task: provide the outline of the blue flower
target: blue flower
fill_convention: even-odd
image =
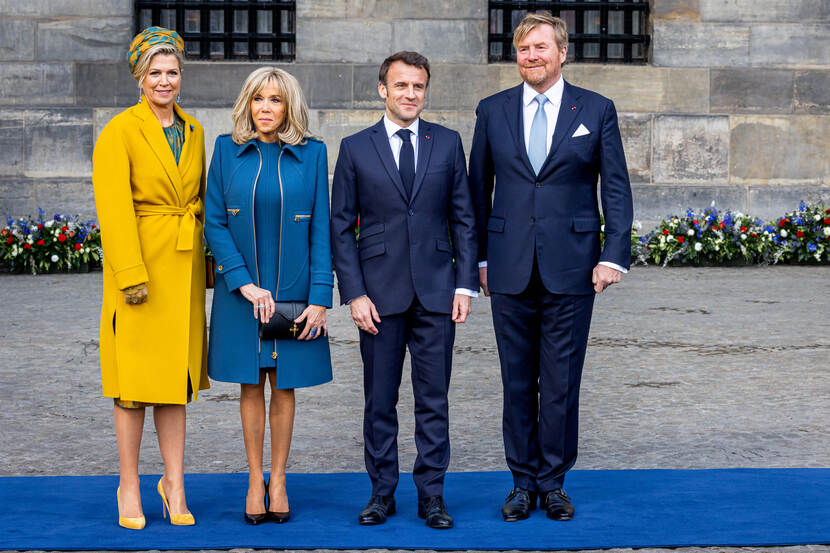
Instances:
[[[816,244],[812,243],[814,242],[809,242],[807,245],[808,250],[812,253],[816,252],[817,248]]]
[[[803,219],[800,217],[795,217],[794,222],[796,225],[800,225],[799,226],[804,224]]]
[[[807,211],[807,204],[803,201],[801,201],[799,205],[799,211],[803,212]]]
[[[696,217],[692,208],[687,208],[686,212],[686,216],[689,218],[693,219]]]

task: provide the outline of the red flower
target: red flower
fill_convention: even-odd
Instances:
[[[81,243],[76,243],[74,246],[75,251],[78,251],[82,249],[82,247]]]
[[[37,245],[42,246],[46,243],[45,242],[43,239],[41,239],[36,242]]]
[[[692,220],[692,224],[698,224],[699,221],[697,220]]]
[[[37,227],[38,230],[42,230],[44,227],[44,225],[42,224],[38,224]]]
[[[780,219],[778,223],[780,228],[786,225],[789,221],[788,217],[783,219]]]
[[[677,238],[678,243],[682,243],[681,244],[685,242],[685,238],[681,235],[678,235]]]
[[[825,210],[825,213],[830,214],[830,208],[829,208]]]
[[[59,234],[57,238],[59,242],[65,242],[67,239],[66,235],[64,234]]]
[[[27,243],[23,245],[23,247],[28,250],[31,249],[31,245]]]
[[[664,228],[663,233],[664,235],[668,235],[669,234],[669,230],[665,229]]]
[[[68,226],[63,226],[61,229],[62,232],[64,232],[68,231]]]
[[[12,243],[14,240],[12,236],[8,236],[10,237],[7,240],[7,244],[12,244]]]
[[[7,234],[7,230],[6,229],[2,229],[2,231],[0,231],[0,236],[5,236]]]
[[[751,236],[756,237],[757,237],[757,233],[753,232],[752,231]]]
[[[723,229],[725,225],[725,222],[721,221],[719,226],[722,230]]]
[[[796,232],[796,236],[799,238],[802,238],[804,236],[804,232],[799,230],[799,231]]]
[[[825,218],[823,221],[824,224],[826,225],[830,225],[830,218]]]
[[[748,229],[744,226],[741,226],[740,229],[741,232],[745,233],[747,230]]]
[[[69,237],[74,237],[74,232],[69,232]]]

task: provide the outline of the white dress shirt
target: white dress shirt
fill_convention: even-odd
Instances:
[[[548,99],[543,108],[545,112],[547,121],[546,140],[546,155],[549,154],[564,91],[564,79],[560,76],[556,83],[543,93]],[[526,150],[529,152],[529,144],[532,121],[538,108],[538,103],[534,100],[539,93],[526,83],[523,83],[522,105],[523,109],[523,131]],[[605,261],[600,261],[601,264],[625,273],[629,271],[614,263]],[[487,267],[487,261],[478,262],[478,267]]]

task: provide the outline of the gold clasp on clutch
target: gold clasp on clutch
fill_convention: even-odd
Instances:
[[[297,333],[299,329],[296,323],[296,321],[290,329],[291,333],[292,331],[292,337],[294,337],[296,338]]]

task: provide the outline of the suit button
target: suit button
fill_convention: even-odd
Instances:
[[[410,216],[414,215],[414,211],[413,209],[409,209],[408,214]]]
[[[531,216],[531,222],[534,223],[536,222],[536,220],[535,216]]]
[[[541,187],[541,182],[537,181],[535,183],[536,188],[537,187]]]

